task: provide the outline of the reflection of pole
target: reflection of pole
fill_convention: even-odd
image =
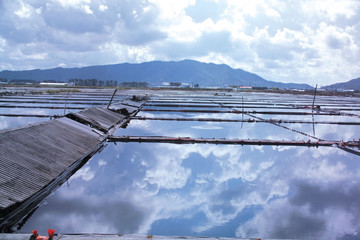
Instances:
[[[107,107],[108,110],[110,106],[117,91],[117,89],[115,89],[110,101]]]

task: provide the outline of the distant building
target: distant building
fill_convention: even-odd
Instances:
[[[233,86],[233,91],[250,90],[253,88],[250,86],[235,86],[234,88]]]
[[[41,82],[40,85],[43,86],[68,86],[68,83],[60,82]]]

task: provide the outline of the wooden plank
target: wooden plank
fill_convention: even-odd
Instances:
[[[5,183],[0,185],[0,213],[0,218],[5,216],[1,215],[15,204],[21,203],[41,190],[65,171],[79,159],[82,158],[103,142],[105,138],[94,132],[88,127],[69,119],[64,118],[60,120],[53,120],[31,125],[25,127],[9,130],[4,130],[0,132],[0,171],[0,183]]]
[[[123,105],[126,105],[139,108],[146,102],[144,101],[135,101],[128,99],[124,99],[126,100],[121,101]]]
[[[91,126],[96,128],[106,133],[112,128],[116,125],[123,121],[125,118],[125,116],[121,114],[115,112],[103,107],[98,107],[96,108],[89,108],[85,110],[78,112],[74,113],[70,113],[66,116],[68,117],[75,120],[88,124]]]
[[[129,116],[130,115],[134,113],[138,110],[138,107],[134,107],[122,104],[122,102],[115,102],[110,105],[109,109],[118,113]]]

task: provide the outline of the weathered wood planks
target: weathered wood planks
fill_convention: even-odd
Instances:
[[[68,114],[64,117],[19,128],[0,131],[0,232],[6,232],[34,209],[52,192],[63,183],[80,167],[103,146],[110,130],[120,125],[125,125],[130,118],[138,112],[144,101],[136,102],[129,100],[124,104],[120,102],[112,104],[111,110],[104,107],[88,108],[82,111]],[[120,113],[123,108],[126,114]]]
[[[47,121],[25,127],[9,130],[0,131],[0,224],[0,228],[13,218],[18,211],[15,209],[32,197],[35,200],[49,185],[53,181],[66,172],[73,169],[76,163],[92,153],[101,146],[106,138],[94,132],[92,128],[67,118],[59,118],[61,119]],[[10,212],[14,212],[14,216]]]
[[[110,110],[104,107],[98,107],[96,108],[89,108],[85,110],[74,113],[71,113],[67,114],[67,118],[68,117],[79,122],[84,123],[90,125],[90,126],[100,130],[105,133],[106,133],[112,128],[116,125],[122,122],[125,118],[125,116],[123,115]]]

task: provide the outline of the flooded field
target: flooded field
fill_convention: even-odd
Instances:
[[[109,142],[103,150],[95,155],[74,175],[45,201],[27,220],[18,232],[29,232],[33,229],[44,232],[50,227],[60,233],[135,233],[178,236],[202,236],[274,239],[287,238],[316,239],[360,239],[360,157],[357,149],[335,144],[330,147],[318,147],[263,145],[243,146],[239,145],[147,143]],[[118,129],[113,135],[147,137],[160,136],[197,139],[229,139],[319,142],[325,141],[344,142],[360,141],[360,98],[354,98],[317,96],[314,103],[313,96],[236,92],[227,93],[207,92],[143,91],[118,91],[114,101],[120,100],[130,96],[148,94],[151,98],[125,129]],[[42,95],[2,96],[0,104],[0,129],[13,128],[49,119],[48,115],[60,115],[93,106],[108,105],[113,90],[100,90],[96,91],[77,92]],[[17,114],[39,115],[35,117],[14,116]]]

